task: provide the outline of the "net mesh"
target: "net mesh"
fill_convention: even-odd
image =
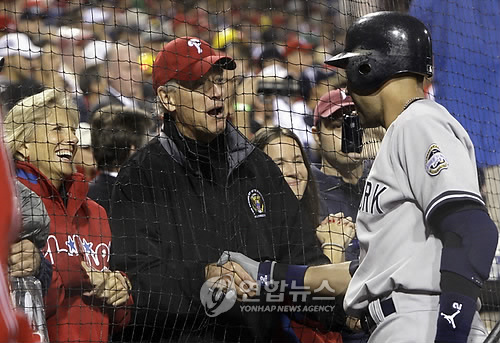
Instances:
[[[500,103],[499,54],[500,5],[494,0],[444,1],[418,0],[202,0],[198,1],[142,0],[87,1],[65,0],[0,1],[0,55],[5,61],[0,77],[0,113],[3,119],[7,148],[16,162],[16,178],[41,197],[51,221],[50,232],[40,260],[38,250],[29,238],[19,238],[20,263],[10,263],[11,283],[19,286],[10,292],[15,304],[27,313],[33,328],[46,341],[104,342],[109,341],[266,341],[339,342],[351,339],[363,342],[369,340],[358,318],[347,316],[342,307],[343,276],[335,268],[360,256],[354,225],[365,181],[386,130],[380,128],[348,131],[341,121],[355,110],[343,90],[347,84],[345,71],[328,66],[323,62],[343,50],[347,29],[358,17],[382,10],[406,12],[425,22],[433,37],[435,77],[424,81],[426,96],[445,106],[467,131],[474,143],[479,185],[491,218],[500,228]],[[252,281],[261,277],[254,262],[234,253],[228,260],[223,251],[239,252],[257,261],[271,260],[294,265],[333,265],[324,270],[339,277],[326,277],[310,288],[295,284],[271,283],[264,293]],[[481,290],[481,316],[489,332],[500,319],[500,250],[496,252],[489,279]],[[301,270],[281,270],[282,266],[272,272],[288,281]],[[157,57],[167,43],[173,53]],[[354,155],[341,152],[343,148],[354,150]],[[233,57],[234,63],[220,54]]]

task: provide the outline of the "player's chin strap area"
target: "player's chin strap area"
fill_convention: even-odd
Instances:
[[[441,287],[440,304],[435,342],[467,342],[473,318],[476,311],[476,302],[483,283],[488,277],[497,244],[498,234],[496,227],[483,206],[457,204],[438,212],[438,218],[434,218],[433,226],[443,242],[443,246],[441,262]]]

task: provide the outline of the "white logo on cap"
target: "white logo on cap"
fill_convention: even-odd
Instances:
[[[347,94],[342,90],[340,90],[340,93],[343,101],[344,100],[347,98]]]
[[[188,42],[188,46],[192,47],[195,46],[199,54],[201,54],[202,53],[201,44],[200,40],[196,39],[190,39]]]

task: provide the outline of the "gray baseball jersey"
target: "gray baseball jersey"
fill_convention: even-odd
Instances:
[[[450,114],[444,107],[430,100],[419,100],[408,107],[390,126],[382,142],[380,149],[367,179],[356,222],[357,234],[361,246],[360,265],[348,287],[344,305],[348,313],[356,314],[367,307],[369,302],[388,295],[395,290],[419,293],[440,294],[440,266],[442,243],[429,229],[427,220],[433,211],[446,202],[467,199],[484,205],[479,189],[473,144],[464,128]]]

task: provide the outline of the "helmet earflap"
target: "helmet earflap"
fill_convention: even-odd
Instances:
[[[350,59],[346,69],[346,72],[349,83],[349,88],[359,93],[369,93],[379,88],[387,79],[388,70],[381,61],[382,56],[378,57],[376,52],[371,52],[364,55]]]

